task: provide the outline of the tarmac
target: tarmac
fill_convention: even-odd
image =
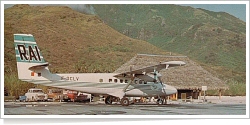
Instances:
[[[108,117],[113,116],[125,115],[127,116],[136,115],[140,117],[142,115],[146,116],[149,115],[165,117],[178,118],[182,116],[189,118],[192,117],[205,117],[209,114],[209,118],[213,117],[217,118],[218,116],[223,118],[228,116],[235,118],[241,117],[246,115],[246,97],[242,96],[237,96],[233,97],[223,96],[219,99],[219,97],[214,96],[206,97],[206,100],[186,100],[169,101],[164,105],[157,105],[155,102],[139,103],[132,104],[128,106],[121,106],[120,104],[106,105],[103,101],[89,102],[84,103],[74,102],[4,102],[4,116],[7,118],[12,118],[19,117],[23,118],[30,117],[39,115],[39,117],[47,116],[51,117],[60,118],[65,116],[83,117],[96,115]]]

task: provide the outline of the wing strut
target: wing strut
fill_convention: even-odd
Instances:
[[[135,78],[134,74],[132,72],[132,66],[130,66],[130,69],[131,73],[130,71],[131,80],[121,91],[117,91],[113,93],[108,93],[108,94],[113,96],[118,97],[121,99],[125,96],[125,93],[127,89],[129,86],[130,85],[131,85]]]
[[[127,88],[128,88],[130,84],[134,81],[135,77],[133,73],[132,75],[132,66],[130,66],[130,73],[131,79],[130,83],[129,83],[124,87],[123,92],[125,93]]]

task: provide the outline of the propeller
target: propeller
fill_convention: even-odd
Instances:
[[[157,72],[156,68],[154,68],[154,78],[157,82],[158,80],[162,86],[162,90],[164,87],[164,85],[161,79],[161,75]],[[162,91],[165,93],[166,95],[166,91]],[[167,64],[167,66],[166,69],[168,66]]]
[[[164,86],[161,79],[161,75],[157,72],[156,67],[154,69],[154,73],[153,73],[155,81],[157,82],[161,82],[160,83],[162,87],[162,92],[166,94],[167,94],[165,90],[164,91]],[[163,104],[164,100],[165,99],[161,99],[161,98],[158,94],[158,98],[159,98],[157,101],[159,100],[159,103],[161,100]],[[166,68],[167,68],[167,67],[166,66]]]

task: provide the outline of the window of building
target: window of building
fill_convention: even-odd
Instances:
[[[42,76],[41,75],[41,73],[38,73],[38,77]]]
[[[123,83],[123,79],[120,79],[120,83]]]
[[[117,83],[117,79],[114,79],[114,82]]]
[[[128,83],[128,80],[125,80],[125,83]]]

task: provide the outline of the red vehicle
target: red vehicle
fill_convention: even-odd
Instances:
[[[69,100],[74,102],[76,100],[78,93],[77,91],[68,90],[67,93],[67,97],[68,95]]]
[[[76,98],[76,101],[79,102],[86,102],[86,101],[90,102],[91,100],[91,94],[83,93],[79,92]]]
[[[65,99],[62,92],[64,91],[61,89],[48,89],[48,94],[47,92],[48,96],[48,100],[54,101],[58,101],[63,100]]]
[[[75,91],[69,90],[65,91],[64,90],[64,95],[67,95],[68,99],[68,101],[79,102],[83,102],[89,100],[89,102],[91,98],[91,94],[83,93]]]

